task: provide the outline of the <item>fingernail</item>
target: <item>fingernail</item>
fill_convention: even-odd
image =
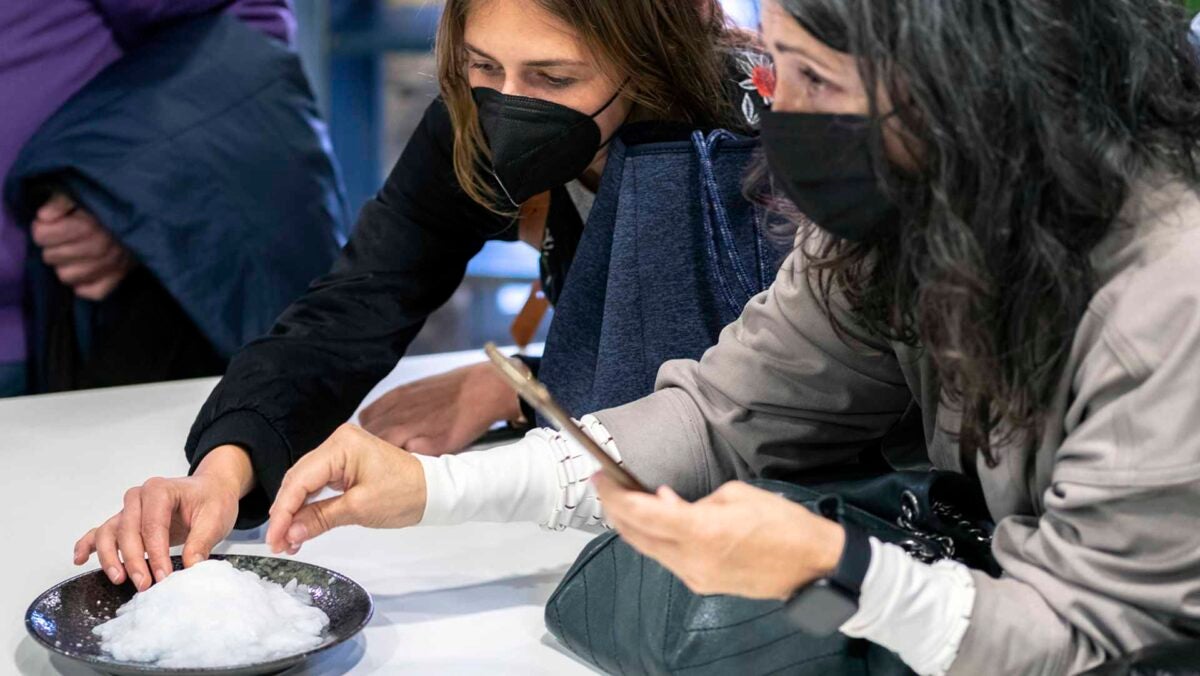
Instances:
[[[140,573],[134,573],[132,576],[132,580],[135,586],[139,589],[141,589],[144,576]]]
[[[120,574],[120,570],[115,566],[107,569],[106,573],[110,579],[110,581],[116,584],[119,578]]]
[[[308,533],[306,526],[302,524],[295,524],[288,530],[288,541],[293,545],[298,544],[307,539]]]
[[[162,569],[155,570],[155,577],[157,581],[162,581],[167,575],[166,571]]]

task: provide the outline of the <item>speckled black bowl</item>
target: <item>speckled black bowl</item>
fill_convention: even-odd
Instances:
[[[310,650],[268,662],[241,665],[231,668],[167,669],[140,663],[119,661],[104,653],[91,629],[113,618],[118,607],[130,600],[136,591],[132,584],[113,585],[99,569],[67,580],[41,594],[31,605],[26,614],[26,629],[37,642],[58,655],[105,673],[136,676],[146,675],[205,676],[224,674],[243,676],[277,673],[287,669],[354,636],[367,624],[374,611],[370,595],[358,584],[343,575],[318,566],[286,559],[237,555],[214,555],[210,558],[228,560],[235,568],[252,571],[264,578],[282,584],[294,579],[309,587],[314,604],[331,618],[323,642]],[[172,560],[176,571],[182,568],[180,557],[176,556]]]

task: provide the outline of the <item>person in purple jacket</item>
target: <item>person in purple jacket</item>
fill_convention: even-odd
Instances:
[[[23,145],[60,106],[105,68],[141,42],[154,29],[167,22],[218,10],[226,11],[273,38],[289,42],[295,26],[289,0],[55,0],[51,2],[1,2],[0,7],[0,97],[5,109],[0,119],[0,183],[4,179]],[[43,248],[43,258],[62,282],[84,300],[101,300],[114,290],[134,264],[133,257],[107,231],[104,225],[62,193],[54,195],[39,211],[28,234]],[[26,388],[25,364],[28,352],[26,318],[23,307],[25,261],[29,239],[6,208],[0,205],[0,397],[21,394]]]

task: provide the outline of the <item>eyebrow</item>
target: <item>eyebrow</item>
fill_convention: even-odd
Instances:
[[[559,59],[543,59],[541,60],[525,61],[521,65],[528,67],[540,68],[570,66],[586,66],[590,64],[581,60]],[[498,62],[499,60],[483,51],[467,43],[464,45],[467,50],[487,59]]]

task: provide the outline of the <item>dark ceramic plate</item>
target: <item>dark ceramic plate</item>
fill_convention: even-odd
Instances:
[[[289,668],[315,654],[339,644],[354,636],[367,624],[374,611],[370,595],[359,585],[343,575],[318,566],[286,559],[236,555],[212,555],[213,559],[228,560],[235,568],[252,571],[270,581],[285,584],[294,578],[311,589],[312,602],[330,617],[322,644],[304,652],[270,661],[227,668],[178,669],[160,668],[142,663],[118,661],[103,652],[92,628],[113,618],[118,607],[130,600],[136,591],[132,584],[113,585],[99,569],[67,580],[41,594],[31,605],[26,614],[26,628],[35,640],[51,651],[71,660],[105,673],[136,676],[146,675],[207,676],[226,674],[242,676],[276,673]],[[182,569],[180,557],[173,558],[175,570]]]

